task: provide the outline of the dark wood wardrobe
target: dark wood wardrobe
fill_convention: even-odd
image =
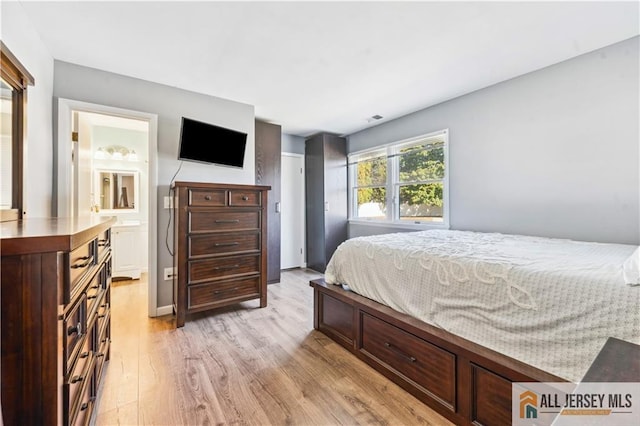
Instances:
[[[267,212],[267,284],[280,282],[281,250],[280,240],[281,236],[281,217],[280,213],[281,191],[281,125],[255,120],[255,185],[266,185],[271,187],[268,197]]]
[[[346,139],[333,134],[325,133],[319,133],[306,139],[305,146],[306,190],[306,215],[307,267],[319,272],[324,272],[327,264],[338,245],[347,239],[347,221],[348,217],[347,198],[347,170]]]

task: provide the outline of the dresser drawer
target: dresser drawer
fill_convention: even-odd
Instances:
[[[65,299],[65,303],[69,302],[76,291],[78,291],[78,285],[81,284],[82,280],[93,268],[98,263],[95,254],[95,242],[93,239],[92,241],[81,246],[69,253],[69,290],[66,295]]]
[[[98,301],[101,299],[104,292],[103,280],[105,279],[104,270],[104,265],[102,270],[96,274],[94,276],[89,283],[86,288],[85,292],[87,303],[87,314],[88,322],[94,318],[92,318],[96,311],[98,307]]]
[[[194,285],[188,287],[188,310],[208,308],[217,303],[224,302],[235,299],[242,299],[259,295],[260,277],[251,277],[247,278]]]
[[[231,190],[229,193],[229,206],[251,206],[253,207],[261,205],[261,197],[259,191],[255,191],[249,190],[245,191],[235,190]]]
[[[260,211],[223,211],[213,214],[209,211],[191,211],[189,215],[189,232],[195,232],[228,231],[234,230],[253,229],[258,229],[260,225]]]
[[[99,235],[97,241],[98,259],[102,259],[111,246],[111,229],[107,229]]]
[[[188,284],[240,275],[257,274],[260,272],[260,254],[254,255],[247,255],[206,259],[189,261]]]
[[[70,359],[65,359],[65,375],[70,375],[77,374],[85,369],[86,364],[89,360],[91,354],[92,348],[92,341],[87,334],[82,340],[79,344],[80,344],[80,348],[77,354],[74,358]]]
[[[66,388],[66,407],[69,413],[77,412],[79,407],[83,389],[91,388],[91,370],[93,367],[93,353],[89,350],[81,352],[81,353],[71,372],[69,373],[65,384]],[[89,342],[91,339],[84,339]]]
[[[245,252],[255,252],[260,250],[260,234],[257,232],[215,234],[195,235],[188,236],[189,247],[188,257],[194,257],[224,254],[229,254]]]
[[[75,410],[72,410],[72,415],[70,425],[77,426],[85,426],[90,425],[91,415],[93,408],[92,387],[90,383],[86,383],[88,384],[84,388]]]
[[[392,325],[368,314],[362,312],[361,317],[362,334],[360,351],[390,369],[402,376],[409,382],[414,382],[427,394],[438,399],[451,409],[455,410],[455,355],[423,340]]]
[[[188,205],[191,206],[207,207],[220,206],[226,206],[226,190],[194,189],[188,189]]]
[[[87,332],[86,328],[87,324],[86,318],[87,306],[86,297],[83,293],[78,299],[76,303],[68,312],[63,322],[63,336],[64,358],[68,364],[72,364]]]

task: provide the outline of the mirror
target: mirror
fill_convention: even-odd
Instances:
[[[100,211],[123,212],[138,212],[138,171],[132,171],[98,170],[96,173],[96,194],[98,195],[97,204]]]

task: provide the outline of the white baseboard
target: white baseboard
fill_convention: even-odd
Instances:
[[[156,316],[160,316],[173,314],[173,305],[169,305],[165,306],[162,306],[157,308],[156,312]]]

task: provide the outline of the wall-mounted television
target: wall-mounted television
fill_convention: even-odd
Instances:
[[[182,117],[180,138],[179,159],[204,163],[208,163],[243,168],[247,134],[242,132],[191,119],[190,118]]]

